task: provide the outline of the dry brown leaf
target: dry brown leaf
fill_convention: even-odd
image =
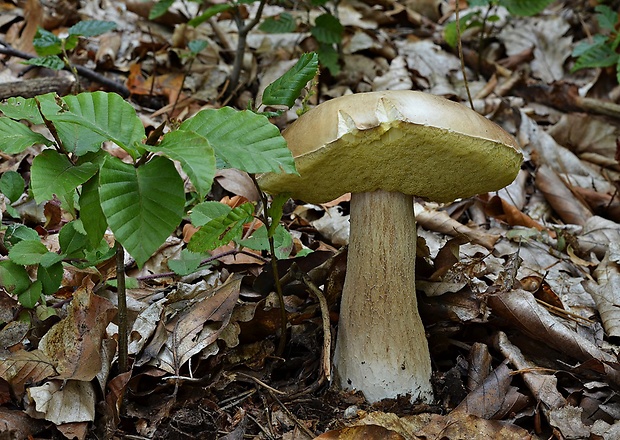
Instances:
[[[495,343],[496,347],[505,357],[508,361],[518,369],[526,384],[536,399],[545,405],[541,408],[546,415],[549,410],[563,407],[567,402],[557,389],[557,380],[555,376],[548,374],[543,374],[536,370],[536,365],[528,361],[517,347],[509,341],[504,332],[498,332],[495,338]]]
[[[241,282],[241,276],[233,276],[223,285],[212,292],[204,292],[188,307],[173,318],[170,322],[166,323],[167,339],[161,351],[157,357],[157,367],[174,374],[178,374],[179,369],[194,355],[198,353],[217,340],[224,328],[228,325],[232,311],[238,299]]]
[[[495,196],[490,199],[488,203],[484,205],[486,214],[496,218],[499,220],[503,221],[512,226],[522,226],[536,229],[540,231],[546,229],[541,224],[534,220],[528,215],[517,208],[512,204],[497,196]]]
[[[563,16],[557,15],[545,15],[547,16],[528,17],[528,19],[513,20],[502,28],[497,36],[505,43],[508,56],[512,56],[533,48],[534,58],[531,63],[532,75],[548,83],[562,79],[564,75],[564,63],[571,53],[572,37],[563,37],[570,27]]]
[[[21,397],[25,390],[27,384],[39,382],[49,377],[56,376],[56,371],[54,368],[54,360],[41,350],[37,350],[29,351],[21,350],[16,352],[0,357],[0,376],[10,384],[16,396]]]
[[[38,347],[51,359],[58,373],[58,378],[90,381],[101,371],[102,367],[101,345],[108,325],[116,312],[114,305],[109,301],[97,295],[92,292],[93,283],[88,280],[75,293],[69,307],[67,316],[51,328],[42,338]]]
[[[615,188],[600,172],[584,162],[568,149],[560,145],[531,118],[521,109],[521,121],[518,132],[518,140],[523,149],[531,154],[531,159],[537,166],[546,165],[572,186],[579,186],[585,188],[591,188],[603,193],[613,193]]]
[[[377,425],[365,425],[363,426],[356,426],[338,429],[338,430],[329,431],[315,438],[315,440],[405,440],[405,437],[395,432]]]
[[[565,146],[582,158],[584,154],[594,154],[611,159],[613,159],[616,151],[616,140],[620,135],[620,128],[615,124],[610,124],[608,120],[583,113],[569,113],[562,115],[557,123],[550,127],[547,131],[558,143]]]
[[[481,385],[492,370],[492,357],[486,344],[476,342],[473,343],[469,353],[468,362],[467,388],[470,392]]]
[[[527,398],[518,392],[517,388],[510,385],[512,380],[512,370],[507,367],[507,362],[503,362],[485,378],[484,382],[474,390],[469,393],[466,397],[452,412],[461,412],[480,417],[484,419],[494,419],[499,420],[510,413],[517,413],[527,402]]]
[[[36,434],[46,429],[44,421],[34,419],[29,416],[20,410],[11,410],[3,406],[0,406],[0,433],[7,439],[23,439],[36,437]]]
[[[523,290],[513,290],[513,291],[494,294],[488,296],[487,301],[492,310],[493,314],[503,319],[507,323],[520,330],[525,334],[534,339],[540,341],[565,354],[581,361],[587,361],[594,358],[602,362],[616,362],[615,358],[602,350],[592,342],[566,326],[558,319],[552,315],[544,308],[538,304],[532,294]],[[615,383],[620,383],[620,372],[605,364],[605,372],[609,379]]]
[[[28,396],[31,404],[34,404],[37,415],[58,425],[66,423],[83,422],[90,422],[94,420],[95,414],[95,406],[96,394],[91,382],[76,380],[69,380],[65,381],[57,380],[53,380],[47,382],[40,386],[36,387],[32,387],[28,389]]]
[[[233,194],[241,196],[250,201],[256,201],[260,199],[260,196],[253,182],[247,173],[233,168],[224,169],[218,170],[215,176],[214,180],[218,182],[223,188]]]
[[[475,416],[460,412],[455,412],[444,416],[436,414],[424,413],[400,418],[394,414],[390,413],[372,412],[358,423],[378,425],[397,432],[407,439],[433,439],[456,440],[483,440],[491,439],[514,440],[525,440],[537,438],[524,429],[506,422],[482,419]]]
[[[584,225],[593,214],[588,207],[578,200],[564,182],[549,166],[541,165],[536,172],[536,186],[544,195],[548,202],[553,208],[563,222],[571,224]]]
[[[585,280],[583,284],[585,288],[592,296],[596,304],[597,309],[600,315],[602,324],[607,334],[613,341],[617,341],[620,336],[620,268],[617,262],[611,261],[609,251],[603,260],[594,271],[595,282],[591,280]]]

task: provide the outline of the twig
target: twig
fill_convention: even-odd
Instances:
[[[308,436],[311,438],[315,438],[316,434],[311,431],[292,413],[279,399],[276,395],[269,390],[271,396],[280,406],[300,429]]]
[[[462,43],[460,24],[460,11],[459,4],[458,0],[455,3],[456,25],[457,41],[457,45],[458,51],[464,83],[471,109],[474,109],[473,100],[470,92],[467,78],[466,74]]]
[[[125,278],[124,255],[124,248],[117,240],[116,245],[116,275],[117,281],[118,333],[119,339],[118,343],[119,347],[119,367],[120,373],[128,372],[128,333],[127,312],[126,291]]]
[[[259,385],[263,387],[269,391],[273,393],[282,395],[286,395],[286,393],[276,389],[268,385],[264,382],[257,378],[251,375],[246,374],[241,372],[237,372],[233,374],[235,374],[252,380]]]
[[[79,75],[90,80],[98,83],[108,90],[118,93],[125,98],[129,97],[130,93],[129,89],[125,86],[110,79],[94,71],[83,66],[78,65],[74,66]],[[3,54],[28,60],[36,57],[35,56],[13,48],[1,39],[0,40],[0,54]],[[65,66],[64,70],[72,71],[69,67]]]
[[[260,20],[266,0],[261,0],[254,18],[245,25],[238,10],[235,10],[234,19],[238,29],[238,36],[237,45],[233,67],[233,71],[231,72],[230,81],[227,88],[227,94],[231,96],[236,89],[239,81],[245,52],[248,33],[257,25]]]
[[[287,318],[282,287],[278,273],[277,260],[275,253],[275,247],[273,235],[268,234],[268,238],[270,249],[272,271],[274,278],[276,291],[280,305],[280,330],[281,334],[276,353],[277,357],[281,357],[284,352],[286,345]],[[258,191],[261,199],[263,210],[263,214],[259,218],[264,224],[265,228],[269,231],[271,226],[271,222],[268,213],[268,200],[266,195],[261,189],[254,175],[250,173],[249,175]]]
[[[322,316],[323,333],[322,368],[322,373],[329,381],[331,377],[331,330],[329,316],[329,310],[326,298],[317,286],[313,283],[308,274],[300,270],[296,263],[292,263],[290,270],[294,278],[304,283],[318,299]]]

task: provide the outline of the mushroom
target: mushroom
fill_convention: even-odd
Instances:
[[[343,289],[334,361],[335,375],[343,388],[361,390],[369,402],[410,394],[411,399],[430,403],[433,399],[430,355],[423,325],[417,309],[414,268],[416,253],[416,229],[413,205],[415,196],[439,202],[445,202],[503,188],[514,180],[520,168],[522,156],[514,139],[497,125],[463,105],[433,95],[412,91],[384,91],[349,95],[327,101],[307,112],[282,132],[294,157],[299,175],[269,173],[258,179],[262,189],[270,193],[289,193],[292,197],[312,203],[324,203],[350,192],[350,234],[345,283]]]

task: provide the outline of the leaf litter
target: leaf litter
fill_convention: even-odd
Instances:
[[[235,247],[224,243],[207,267],[180,277],[169,271],[168,262],[180,258],[188,237],[177,230],[140,271],[128,269],[135,281],[129,294],[131,372],[119,374],[116,364],[115,288],[107,283],[114,274],[101,265],[98,272],[65,270],[63,286],[71,293],[50,295],[48,307],[25,311],[7,292],[0,292],[3,325],[0,331],[0,429],[12,438],[63,436],[67,438],[284,438],[407,438],[617,438],[620,425],[618,342],[618,249],[620,222],[617,212],[618,139],[617,82],[606,68],[570,73],[572,45],[597,31],[592,8],[559,2],[535,17],[516,17],[501,11],[493,41],[479,58],[476,33],[464,33],[465,75],[477,109],[516,136],[527,158],[518,179],[503,191],[441,206],[418,200],[415,207],[419,233],[417,272],[420,304],[431,348],[437,404],[431,407],[398,399],[369,406],[359,394],[329,389],[325,364],[325,318],[336,332],[339,299],[347,255],[336,251],[347,239],[348,199],[324,207],[287,203],[283,223],[292,233],[291,258],[277,261],[281,274],[298,270],[322,289],[328,314],[308,285],[293,276],[283,287],[290,338],[284,355],[277,355],[275,343],[281,317],[270,268],[261,255],[231,254]],[[235,26],[226,15],[196,28],[185,26],[187,10],[178,2],[155,26],[135,3],[80,2],[81,18],[115,20],[117,31],[87,41],[74,61],[91,68],[98,66],[128,88],[144,122],[153,126],[167,113],[181,120],[201,110],[229,104],[242,109],[302,54],[297,44],[313,49],[310,33],[269,34],[252,32],[239,94],[234,103],[223,102],[220,92],[232,67],[226,51],[234,48]],[[390,2],[341,2],[338,12],[346,29],[342,43],[342,70],[337,75],[324,71],[309,104],[348,93],[387,89],[419,89],[466,103],[467,92],[459,58],[444,42],[440,33],[455,15],[440,16],[436,3]],[[2,41],[31,53],[36,25],[58,32],[76,18],[64,10],[27,2],[21,6],[3,2]],[[2,198],[3,212],[13,206],[22,220],[38,228],[49,250],[54,248],[55,227],[63,224],[60,206],[18,203]],[[237,197],[256,201],[257,195],[247,177],[223,168],[218,173],[208,200],[218,202]],[[7,56],[2,81],[26,81],[40,73]],[[35,150],[20,155],[2,155],[0,170],[27,173]],[[189,65],[181,55],[188,40],[208,40],[208,48]],[[283,129],[297,116],[290,110],[274,120]],[[283,9],[268,5],[264,16],[277,16]],[[30,329],[17,324],[30,312]],[[254,226],[242,225],[249,238]]]

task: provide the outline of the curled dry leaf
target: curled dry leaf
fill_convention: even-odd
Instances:
[[[507,361],[503,361],[495,370],[491,372],[479,386],[468,394],[464,400],[451,413],[460,412],[483,418],[488,420],[492,419],[499,420],[511,413],[517,413],[527,404],[528,400],[526,396],[518,392],[516,387],[511,386],[512,376],[512,371],[507,365]]]
[[[615,358],[602,350],[592,342],[568,327],[538,304],[531,293],[521,290],[515,290],[508,292],[501,292],[487,296],[487,303],[491,308],[493,314],[503,319],[512,326],[517,328],[530,337],[544,343],[557,350],[583,362],[593,359],[603,362],[616,362]],[[620,372],[604,363],[604,370],[609,380],[615,383],[620,383]]]
[[[591,280],[585,280],[583,284],[585,288],[592,296],[595,302],[601,318],[602,324],[610,340],[615,342],[619,340],[620,336],[620,269],[618,264],[610,260],[609,251],[603,260],[594,271],[595,282]]]
[[[54,380],[37,387],[32,387],[28,389],[28,396],[31,401],[35,405],[36,413],[42,413],[44,418],[58,425],[66,423],[83,422],[89,422],[94,420],[95,414],[95,400],[96,394],[91,382],[76,380],[68,380],[64,382],[59,380]],[[31,415],[35,415],[34,411]]]
[[[593,216],[587,220],[583,227],[581,234],[577,237],[579,246],[582,251],[588,253],[592,252],[600,259],[604,258],[610,243],[620,243],[620,224],[614,222],[599,216]]]
[[[538,166],[547,165],[564,179],[574,186],[580,186],[584,188],[593,188],[599,192],[614,193],[614,187],[607,179],[569,150],[558,143],[522,110],[521,115],[521,121],[518,132],[518,140],[523,149],[530,153],[533,162]]]
[[[167,337],[155,362],[156,366],[172,374],[178,374],[178,370],[194,355],[198,353],[217,340],[220,335],[229,322],[232,311],[238,299],[241,282],[241,276],[233,276],[223,285],[213,292],[205,292],[187,308],[178,313],[173,319],[165,324]]]
[[[529,389],[537,400],[545,405],[541,408],[546,415],[551,410],[563,407],[567,402],[557,388],[557,380],[555,376],[538,372],[535,365],[527,360],[516,346],[509,341],[505,333],[499,331],[495,336],[495,347],[505,356],[506,360],[516,367],[519,371]]]
[[[426,205],[415,203],[414,208],[417,223],[425,229],[446,234],[452,236],[459,235],[463,235],[468,238],[471,242],[482,245],[488,249],[492,249],[499,238],[499,235],[491,234],[482,230],[469,227],[462,224],[456,220],[452,219],[445,211],[437,211],[429,209]]]
[[[536,186],[544,195],[548,202],[553,208],[563,222],[571,224],[584,225],[588,219],[592,216],[592,212],[584,203],[580,202],[566,185],[562,179],[556,174],[552,168],[546,165],[541,165],[538,169],[536,175]]]

